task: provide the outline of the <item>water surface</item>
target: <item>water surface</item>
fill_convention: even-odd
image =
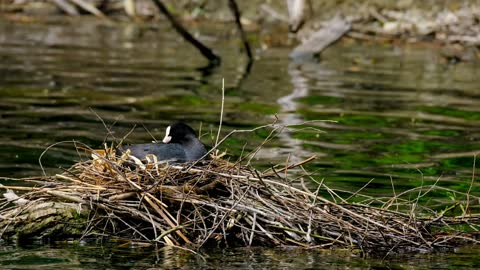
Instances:
[[[433,46],[399,44],[373,44],[345,39],[325,52],[319,61],[293,63],[287,58],[291,48],[281,44],[268,47],[268,32],[250,33],[257,49],[258,58],[249,73],[236,35],[230,31],[232,25],[194,26],[202,39],[222,56],[223,61],[221,67],[212,67],[165,25],[113,23],[81,19],[56,19],[47,21],[18,22],[1,20],[0,28],[0,177],[22,177],[42,174],[38,158],[50,146],[41,159],[47,174],[59,172],[74,162],[88,157],[76,150],[73,142],[97,148],[104,142],[118,141],[136,127],[126,139],[127,143],[152,141],[147,129],[157,139],[163,137],[163,130],[171,121],[184,120],[199,130],[205,143],[214,144],[221,106],[221,79],[226,78],[223,135],[234,129],[248,129],[275,122],[279,125],[291,125],[248,160],[260,169],[268,168],[273,164],[300,161],[315,154],[318,158],[305,166],[315,181],[324,181],[331,187],[354,191],[371,182],[363,192],[377,196],[390,196],[395,192],[432,183],[464,192],[470,187],[473,172],[474,156],[480,149],[480,94],[477,62],[448,63]],[[430,266],[446,269],[467,269],[475,264],[478,252],[465,249],[453,255],[414,257],[408,263],[401,261],[365,261],[354,254],[274,249],[206,250],[207,262],[189,253],[185,254],[169,250],[168,257],[149,251],[108,249],[98,257],[94,256],[101,247],[89,245],[85,247],[4,247],[0,261],[12,268],[48,269],[55,267],[88,269],[101,267],[122,268],[109,257],[118,256],[127,266],[141,268],[173,261],[171,268],[191,267],[218,268],[296,268],[369,268],[384,267],[421,269]],[[255,132],[237,134],[229,138],[222,146],[233,160],[252,152],[268,137],[271,129],[262,129]],[[450,194],[446,191],[427,202],[442,210]],[[472,196],[479,196],[478,184],[473,182]]]
[[[474,247],[467,247],[457,250],[452,254],[443,253],[433,254],[419,254],[411,256],[398,256],[385,260],[378,258],[372,258],[366,259],[349,251],[309,250],[294,248],[276,248],[272,249],[256,248],[212,249],[202,256],[187,251],[169,247],[157,248],[158,249],[118,246],[84,246],[60,244],[49,246],[41,246],[17,247],[13,248],[5,247],[0,250],[0,268],[5,269],[144,269],[284,269],[462,269],[475,269],[479,267],[478,248]]]

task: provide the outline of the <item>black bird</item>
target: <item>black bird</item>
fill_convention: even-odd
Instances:
[[[135,144],[127,146],[123,146],[118,149],[122,153],[130,149],[130,154],[140,159],[145,159],[147,154],[152,154],[156,156],[158,161],[163,161],[186,162],[197,160],[204,156],[207,152],[203,143],[198,139],[195,131],[189,126],[181,122],[177,122],[167,127],[165,136],[162,143]]]

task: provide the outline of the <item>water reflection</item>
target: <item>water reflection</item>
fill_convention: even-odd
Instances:
[[[274,110],[274,105],[262,106],[263,102],[254,101],[256,95],[248,96],[239,95],[235,83],[242,83],[235,79],[249,73],[244,70],[238,73],[236,67],[243,61],[232,58],[223,65],[221,70],[206,66],[206,62],[187,44],[178,41],[177,36],[164,28],[126,24],[111,24],[100,21],[81,23],[67,20],[60,22],[15,23],[7,21],[0,25],[0,44],[2,45],[0,71],[4,76],[0,76],[1,107],[0,130],[4,136],[0,143],[1,175],[20,176],[38,174],[37,160],[41,152],[50,144],[60,141],[78,140],[98,148],[104,140],[107,132],[91,108],[109,125],[115,124],[112,129],[117,138],[122,138],[134,125],[145,126],[158,137],[168,123],[174,120],[186,120],[196,127],[202,126],[204,134],[215,128],[220,108],[221,78],[225,76],[227,84],[226,122],[232,127],[253,126],[260,120],[257,110]],[[79,157],[71,145],[60,145],[47,153],[44,164],[48,167],[66,166]],[[129,142],[150,141],[149,135],[141,128],[129,136]],[[229,52],[235,44],[227,44],[221,48]],[[211,136],[205,135],[206,143],[211,143]],[[11,170],[14,165],[21,170]],[[178,61],[179,57],[190,61]]]
[[[13,177],[39,175],[38,158],[45,148],[56,142],[76,140],[97,148],[105,141],[120,139],[137,125],[127,142],[144,142],[152,139],[142,125],[158,138],[171,120],[185,120],[202,133],[202,141],[213,145],[219,116],[222,78],[226,81],[226,98],[223,135],[237,128],[247,129],[273,122],[277,113],[280,124],[293,126],[266,145],[253,162],[261,169],[279,162],[294,162],[315,154],[319,158],[306,166],[316,180],[324,179],[330,187],[356,190],[372,179],[372,188],[363,191],[378,196],[391,196],[393,185],[397,191],[432,183],[439,179],[440,185],[463,191],[468,189],[472,175],[473,157],[480,149],[480,103],[478,63],[468,62],[452,65],[442,60],[434,49],[413,45],[369,44],[345,40],[324,52],[321,61],[292,64],[288,58],[289,48],[269,48],[253,66],[245,68],[245,59],[239,54],[237,41],[229,38],[229,27],[216,26],[213,32],[222,37],[211,40],[211,44],[223,57],[222,66],[212,68],[189,46],[163,25],[112,24],[94,20],[81,22],[70,20],[24,23],[5,21],[0,23],[0,140],[0,176]],[[306,264],[313,269],[331,266],[367,268],[384,267],[383,262],[362,260],[350,256],[301,251],[261,249],[207,251],[207,264],[193,254],[163,249],[159,252],[127,254],[121,264],[139,268],[153,266],[175,268],[189,265],[207,268],[226,268],[230,265],[249,268],[296,268]],[[97,249],[81,248],[65,253],[63,248],[47,250],[19,250],[13,247],[0,255],[5,264],[28,265],[30,255],[46,269],[53,266],[77,268],[120,267],[111,259],[117,251],[97,254]],[[238,134],[229,138],[223,146],[234,159],[254,149],[268,137],[270,130],[264,129],[251,134]],[[60,166],[67,167],[83,157],[69,144],[62,144],[49,150],[42,161],[51,174]],[[394,263],[392,267],[420,267],[423,259],[427,265],[438,259],[438,267],[445,267],[438,257],[420,257],[418,265],[401,262]],[[115,138],[105,136],[107,132],[97,115],[112,129]],[[50,258],[47,253],[54,253],[53,259],[43,263],[42,258]],[[473,197],[480,187],[474,182]]]
[[[375,258],[365,259],[350,251],[308,250],[296,248],[247,248],[225,249],[214,248],[196,254],[185,250],[172,247],[151,248],[129,247],[121,244],[101,246],[97,245],[57,244],[51,246],[9,247],[3,247],[0,251],[0,267],[11,269],[124,269],[406,269],[473,269],[478,267],[478,248],[468,247],[457,250],[454,254],[417,255],[406,257],[401,255],[388,258]]]
[[[378,183],[387,183],[385,192],[390,192],[390,177],[401,188],[416,186],[420,177],[433,181],[439,177],[449,185],[456,185],[472,176],[473,153],[479,149],[480,95],[476,89],[478,63],[470,62],[452,65],[442,60],[436,51],[423,47],[367,44],[347,40],[325,51],[321,60],[302,63],[289,63],[288,49],[270,48],[251,66],[246,65],[246,61],[238,52],[237,44],[229,40],[213,39],[211,46],[219,50],[225,60],[221,67],[211,68],[191,47],[161,25],[114,24],[98,21],[78,24],[76,20],[19,23],[6,21],[0,25],[1,62],[0,67],[1,116],[0,127],[3,137],[0,143],[1,175],[20,176],[38,174],[38,155],[53,142],[77,140],[98,148],[105,139],[106,130],[96,114],[111,126],[116,139],[121,139],[135,125],[145,125],[157,138],[171,120],[187,120],[193,127],[202,128],[203,140],[211,145],[219,117],[221,78],[226,80],[226,94],[224,134],[236,128],[250,128],[275,121],[273,115],[277,114],[279,125],[302,125],[286,130],[257,153],[255,163],[267,167],[273,163],[296,162],[315,154],[319,158],[310,167],[338,187],[349,188],[361,186],[374,175]],[[224,146],[235,158],[245,152],[251,151],[264,140],[270,131],[264,130],[254,134],[233,136]],[[61,145],[47,153],[44,164],[48,167],[68,166],[79,155],[70,145]],[[126,142],[152,141],[150,135],[138,127]],[[337,122],[304,122],[311,120],[333,120]]]
[[[471,150],[478,149],[479,104],[480,100],[474,84],[470,80],[478,67],[476,63],[463,63],[453,66],[441,61],[436,51],[423,48],[409,47],[399,47],[392,45],[374,46],[352,42],[346,42],[339,46],[328,49],[318,63],[310,62],[301,66],[301,78],[308,83],[309,94],[298,99],[296,110],[302,120],[328,119],[337,120],[337,124],[319,122],[314,125],[326,131],[317,141],[316,134],[298,134],[297,138],[305,139],[303,147],[312,151],[327,154],[321,159],[329,161],[322,170],[322,177],[345,187],[360,186],[351,181],[366,182],[371,174],[377,182],[389,182],[391,176],[399,189],[415,186],[420,184],[416,179],[422,178],[433,181],[441,176],[441,182],[451,186],[455,186],[472,177],[473,156]],[[457,162],[454,175],[451,166],[447,166],[455,156],[454,152],[466,158],[461,162]],[[362,181],[357,177],[364,174]],[[294,92],[302,88],[297,86]]]

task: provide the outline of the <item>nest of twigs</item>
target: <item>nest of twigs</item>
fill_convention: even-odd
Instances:
[[[37,183],[35,187],[9,186],[9,190],[28,190],[20,198],[10,191],[5,194],[9,201],[0,206],[0,232],[2,238],[23,237],[53,237],[57,238],[74,237],[118,237],[136,242],[156,243],[196,248],[207,245],[244,246],[258,245],[265,246],[292,245],[306,247],[328,248],[332,247],[351,248],[367,251],[432,250],[438,247],[457,245],[460,238],[474,241],[470,235],[434,235],[431,227],[448,225],[443,217],[419,218],[412,213],[403,213],[373,206],[348,203],[336,203],[319,195],[327,187],[321,184],[314,190],[309,190],[304,183],[292,186],[288,171],[299,164],[262,173],[254,169],[217,158],[188,164],[168,164],[151,161],[145,164],[131,164],[125,155],[120,158],[111,154],[105,155],[94,154],[93,159],[76,164],[62,174],[44,178],[22,179]],[[301,164],[315,159],[311,158]]]

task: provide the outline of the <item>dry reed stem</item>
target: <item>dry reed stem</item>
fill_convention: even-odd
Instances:
[[[452,191],[436,185],[426,185],[403,192],[395,192],[392,198],[371,197],[359,194],[367,185],[354,192],[340,191],[348,197],[342,199],[338,190],[330,189],[322,179],[319,183],[302,166],[314,160],[314,156],[298,163],[262,173],[253,168],[219,159],[204,160],[188,164],[160,164],[153,160],[141,166],[124,164],[128,160],[107,155],[103,156],[95,155],[94,159],[77,163],[63,173],[50,177],[27,178],[32,184],[46,183],[35,187],[13,186],[0,186],[5,189],[23,191],[22,199],[28,200],[27,205],[14,207],[11,203],[0,204],[0,237],[7,238],[18,232],[25,225],[24,221],[39,211],[47,203],[58,202],[75,209],[81,207],[90,211],[89,215],[81,217],[79,223],[84,224],[80,237],[117,236],[136,242],[149,242],[191,248],[197,248],[208,244],[221,245],[263,245],[267,246],[284,245],[295,245],[303,247],[326,247],[358,248],[365,252],[387,252],[428,250],[467,241],[477,243],[473,235],[463,234],[436,235],[432,228],[454,230],[454,226],[465,224],[478,229],[480,215],[463,215],[458,218],[445,216],[444,212],[430,217],[418,215],[420,199],[435,190]],[[303,176],[291,175],[291,170],[297,167],[304,171]],[[351,198],[362,198],[366,203],[361,204],[349,202]],[[300,189],[291,185],[295,177],[300,179]],[[312,191],[302,178],[310,179],[312,184],[316,184]],[[56,211],[50,213],[40,212],[47,217],[55,217]],[[48,231],[47,226],[29,234]],[[413,201],[405,198],[415,192],[416,197]],[[479,199],[469,192],[468,199]],[[329,194],[332,199],[326,199],[323,194]],[[397,209],[410,209],[407,213]]]

